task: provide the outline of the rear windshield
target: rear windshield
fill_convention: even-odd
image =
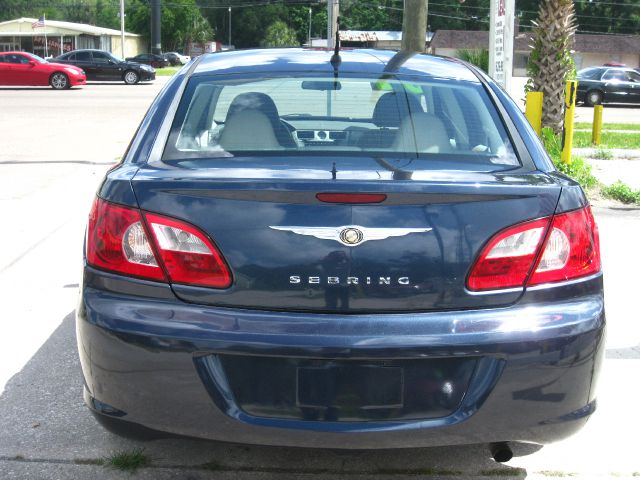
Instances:
[[[491,170],[520,166],[508,136],[481,83],[447,79],[416,79],[349,77],[335,78],[331,76],[244,77],[196,77],[191,79],[179,106],[163,156],[163,160],[188,160],[240,157],[298,156],[321,155],[427,158],[436,157],[441,161],[450,160],[452,168]]]

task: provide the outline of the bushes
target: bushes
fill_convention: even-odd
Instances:
[[[456,51],[456,57],[467,62],[472,64],[481,69],[485,72],[488,72],[489,68],[489,51],[486,49],[461,49]]]
[[[640,205],[640,190],[634,190],[627,185],[620,181],[608,186],[602,185],[592,173],[592,168],[582,157],[573,157],[571,164],[567,164],[561,161],[560,157],[561,153],[561,140],[559,135],[555,135],[551,128],[542,128],[542,140],[546,149],[558,170],[577,181],[586,190],[594,189],[599,191],[603,196],[627,203]]]
[[[562,152],[561,137],[555,134],[551,128],[546,127],[542,129],[542,139],[545,147],[556,167],[559,171],[569,176],[578,182],[586,189],[590,189],[598,185],[598,181],[592,173],[590,165],[581,157],[573,157],[571,164],[567,164],[561,161],[561,150]]]
[[[633,204],[640,204],[640,190],[634,190],[620,181],[618,181],[609,186],[603,186],[601,190],[604,196],[626,203]]]

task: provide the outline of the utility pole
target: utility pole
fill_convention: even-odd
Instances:
[[[425,52],[427,21],[427,6],[428,0],[404,0],[403,22],[402,31],[402,39],[401,46],[402,50],[417,52]]]
[[[311,47],[311,37],[312,17],[312,9],[310,6],[308,9],[309,13],[308,32],[308,44],[307,42],[308,47]]]
[[[327,33],[327,47],[331,49],[335,48],[335,37],[338,26],[339,8],[339,0],[328,0],[327,3],[328,26]]]
[[[124,0],[120,0],[120,14],[121,36],[121,54],[123,61],[125,58],[125,19],[124,4]]]
[[[162,54],[161,39],[161,0],[151,0],[151,53],[158,54]]]

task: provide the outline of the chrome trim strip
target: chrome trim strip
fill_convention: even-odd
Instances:
[[[520,287],[504,289],[480,291],[471,291],[465,288],[465,293],[475,296],[484,295],[489,295],[521,292],[525,289],[528,291],[537,291],[557,287],[568,286],[579,283],[595,279],[602,276],[602,271],[598,272],[598,273],[588,276],[578,278],[561,282],[554,282],[542,284],[530,287]]]
[[[269,226],[272,230],[286,231],[297,234],[311,236],[321,239],[328,240],[333,240],[338,242],[345,246],[354,247],[370,241],[386,239],[390,237],[395,237],[404,236],[413,233],[425,233],[431,231],[433,228],[371,228],[354,225],[344,225],[346,226],[328,227],[290,226]],[[361,232],[362,236],[359,242],[352,243],[346,243],[342,234],[348,230],[355,230]]]
[[[162,155],[169,136],[172,124],[180,102],[192,73],[205,55],[201,55],[193,61],[193,63],[186,72],[178,89],[167,111],[160,128],[155,138],[147,163],[153,164],[161,161]]]
[[[474,296],[493,295],[497,294],[520,293],[522,292],[524,287],[513,287],[515,288],[502,289],[492,290],[476,291],[472,291],[465,288],[465,293]]]
[[[531,287],[526,288],[527,291],[534,291],[545,290],[551,288],[564,286],[568,286],[592,280],[602,277],[603,273],[601,269],[600,271],[594,274],[588,276],[582,277],[560,282],[555,282],[542,284]]]

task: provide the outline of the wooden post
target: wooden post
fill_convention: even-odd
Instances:
[[[428,0],[404,0],[402,35],[401,49],[406,51],[421,52],[425,52],[427,17],[427,6]]]

